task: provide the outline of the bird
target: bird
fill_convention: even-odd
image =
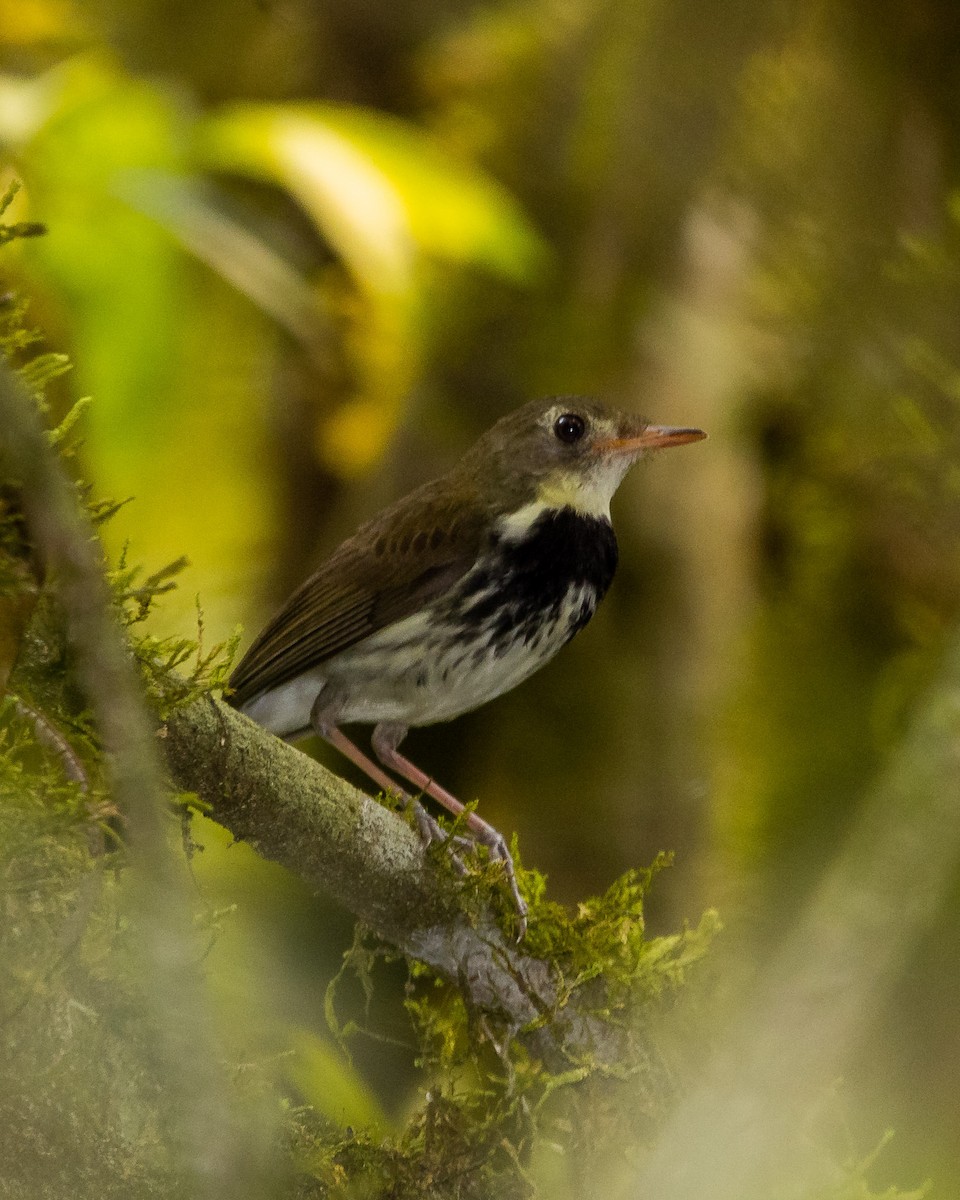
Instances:
[[[267,730],[292,743],[314,733],[337,749],[385,792],[397,793],[413,809],[423,842],[445,837],[436,821],[387,772],[392,772],[457,816],[465,805],[399,751],[409,728],[452,720],[515,687],[546,663],[587,624],[610,585],[617,567],[618,548],[610,517],[610,501],[631,465],[651,451],[698,441],[707,436],[701,429],[654,425],[632,413],[608,410],[593,398],[556,396],[525,404],[498,420],[446,474],[422,485],[384,510],[340,545],[290,597],[253,642],[228,680],[228,702]],[[506,840],[471,807],[465,818],[467,832],[502,864],[524,936],[527,914]],[[371,744],[377,763],[343,732],[342,725],[372,724]]]

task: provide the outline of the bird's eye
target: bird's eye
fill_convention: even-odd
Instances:
[[[556,436],[564,443],[571,444],[581,440],[586,430],[586,423],[583,417],[575,413],[564,413],[556,418],[553,428]]]

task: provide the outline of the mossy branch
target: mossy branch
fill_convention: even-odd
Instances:
[[[555,1069],[586,1059],[611,1065],[625,1060],[627,1034],[621,1026],[601,1018],[600,980],[568,995],[552,962],[530,955],[499,927],[489,906],[479,903],[476,889],[460,887],[455,876],[432,859],[437,850],[425,852],[416,833],[402,818],[224,704],[209,697],[173,711],[159,731],[176,786],[199,795],[214,819],[269,860],[282,864],[319,891],[327,892],[404,954],[426,964],[459,987],[469,1005],[517,1033],[530,1025],[523,1035],[530,1048]]]
[[[176,1092],[177,1127],[170,1131],[179,1147],[190,1194],[210,1200],[258,1195],[260,1168],[227,1103],[225,1081],[215,1054],[212,1017],[203,992],[181,864],[169,845],[165,790],[151,720],[144,704],[139,679],[117,623],[97,544],[75,488],[64,472],[49,432],[41,424],[37,403],[22,379],[0,362],[0,457],[5,481],[19,490],[32,544],[52,580],[65,615],[68,634],[77,654],[79,680],[93,711],[107,757],[113,798],[125,818],[142,964],[152,979],[148,997],[159,1033],[157,1053]]]

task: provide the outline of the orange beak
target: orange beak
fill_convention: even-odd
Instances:
[[[639,434],[623,438],[611,438],[597,442],[594,447],[601,452],[611,452],[615,454],[635,454],[647,450],[681,445],[702,440],[707,436],[705,432],[696,428],[667,427],[650,425]]]

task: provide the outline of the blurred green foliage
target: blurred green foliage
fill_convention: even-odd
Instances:
[[[441,0],[403,7],[368,3],[1,0],[0,155],[26,186],[8,220],[43,222],[50,234],[4,250],[7,276],[32,299],[32,318],[77,364],[52,395],[56,417],[87,392],[96,396],[84,424],[83,472],[102,494],[138,497],[107,528],[114,555],[128,538],[150,573],[186,553],[194,564],[151,628],[154,636],[192,636],[200,591],[211,645],[256,625],[320,555],[380,504],[444,466],[502,411],[538,392],[601,391],[664,420],[704,425],[712,437],[699,456],[654,463],[620,498],[621,575],[590,630],[521,691],[449,728],[416,732],[412,752],[504,829],[520,828],[527,859],[547,869],[559,896],[576,900],[667,847],[679,858],[650,901],[655,928],[720,904],[729,932],[730,976],[755,974],[814,889],[932,678],[957,619],[960,354],[960,17],[953,1],[819,4],[642,0],[529,0],[480,6]],[[856,1146],[889,1124],[901,1132],[884,1157],[905,1187],[929,1172],[944,1196],[958,1188],[955,1065],[960,1054],[958,880],[926,942],[905,949],[901,984],[873,1007],[846,1065]],[[335,916],[248,861],[241,872],[211,845],[205,884],[220,902],[271,914],[241,944],[273,939],[290,988],[290,1022],[315,1032],[322,1015],[310,999],[331,975],[347,932]],[[383,1099],[406,1086],[402,1053],[356,1054]],[[289,947],[314,924],[335,928],[310,970]]]

